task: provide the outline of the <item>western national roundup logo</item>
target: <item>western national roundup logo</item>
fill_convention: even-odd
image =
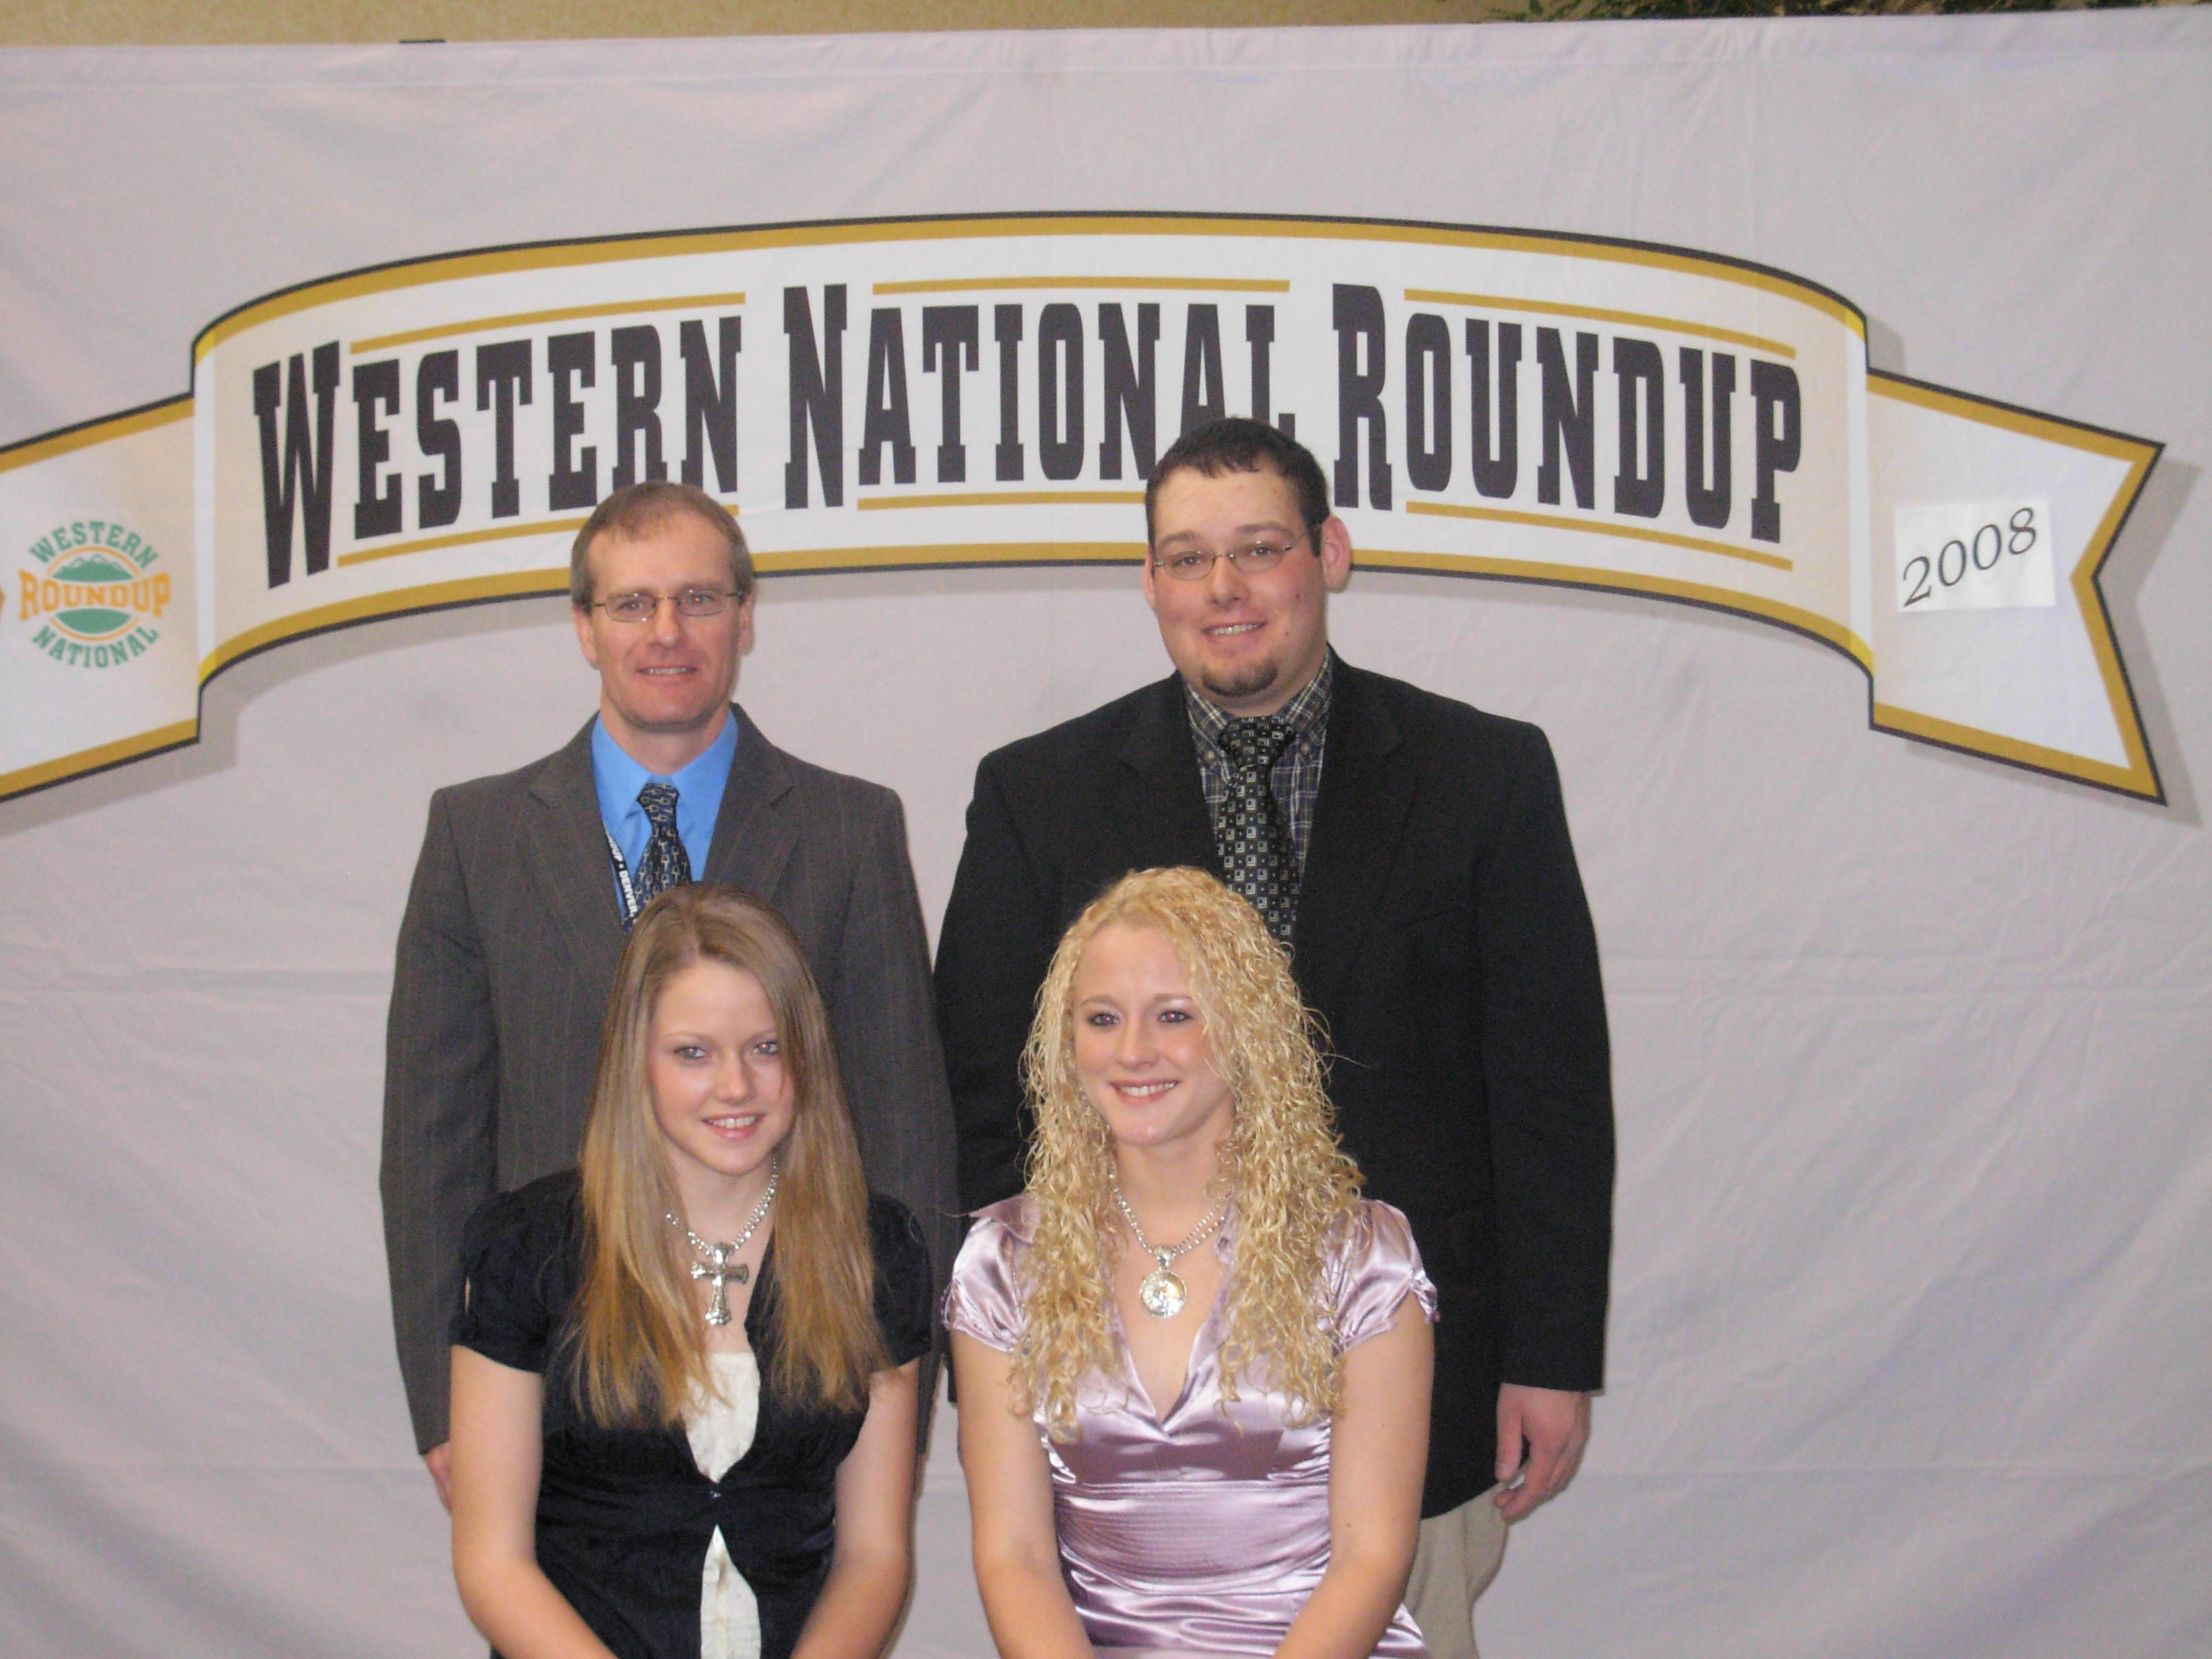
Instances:
[[[2160,449],[2157,443],[1874,369],[1859,307],[1811,279],[1718,254],[1589,235],[1409,222],[1127,212],[822,222],[660,233],[453,252],[343,273],[249,301],[200,331],[188,394],[0,449],[0,547],[27,544],[16,621],[38,656],[0,654],[0,799],[194,739],[200,686],[248,654],[386,616],[566,591],[568,540],[605,493],[644,478],[698,484],[741,514],[762,574],[1142,562],[1146,474],[1181,433],[1229,413],[1270,422],[1314,450],[1363,568],[1582,587],[1732,612],[1819,641],[1863,672],[1872,728],[2142,799],[2164,799],[2097,579]],[[93,502],[126,504],[135,528],[75,516]]]
[[[18,575],[18,623],[29,629],[32,648],[65,667],[95,671],[118,667],[143,655],[161,638],[158,624],[171,602],[171,580],[154,544],[125,525],[100,520],[78,520],[56,526],[31,544]]]

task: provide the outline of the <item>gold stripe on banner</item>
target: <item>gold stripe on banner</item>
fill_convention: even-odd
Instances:
[[[565,566],[556,569],[517,572],[422,586],[346,601],[279,618],[222,642],[200,663],[199,676],[203,684],[241,659],[283,642],[364,622],[493,600],[568,594],[568,572]]]
[[[544,534],[574,534],[587,520],[588,515],[580,515],[509,525],[352,551],[338,556],[335,563],[343,567],[450,547]]]
[[[1091,276],[1021,276],[1003,278],[896,281],[872,284],[872,293],[878,295],[1072,289],[1136,290],[1288,293],[1291,285],[1287,280],[1194,277]]]
[[[805,574],[865,570],[944,569],[1006,566],[1084,566],[1142,564],[1148,550],[1142,543],[1029,543],[967,544],[952,550],[938,544],[902,546],[807,550],[756,556],[756,567],[763,576]]]
[[[0,775],[0,801],[53,784],[69,781],[197,741],[198,720],[189,720]]]
[[[1743,332],[1647,313],[1494,295],[1484,295],[1425,289],[1405,289],[1407,301],[1575,318],[1652,329],[1732,343],[1794,361],[1796,349],[1787,343]]]
[[[1866,384],[1869,393],[2125,462],[2130,470],[2073,570],[2070,581],[2127,759],[2124,766],[2114,766],[1876,702],[1873,722],[1877,728],[1989,757],[2163,804],[2166,799],[2097,579],[2164,446],[1871,369]]]
[[[374,337],[351,343],[349,354],[357,356],[428,340],[544,323],[645,313],[690,308],[718,308],[744,305],[746,295],[741,292],[671,297],[667,299],[571,307],[505,314]]]
[[[554,569],[517,572],[435,584],[353,599],[279,618],[223,642],[199,665],[202,684],[241,659],[292,640],[374,620],[500,599],[567,595],[569,573],[565,566]],[[757,555],[753,562],[762,576],[818,574],[845,571],[1010,566],[1141,564],[1146,550],[1141,543],[1026,543],[969,545],[950,550],[938,544],[810,550]]]
[[[1146,497],[1143,490],[1042,490],[941,494],[907,496],[878,496],[858,499],[854,504],[858,510],[884,510],[917,507],[956,507],[1007,505],[1142,505]]]
[[[192,417],[194,399],[189,392],[117,416],[101,418],[0,450],[0,471],[9,471]]]
[[[1512,509],[1481,507],[1414,500],[1405,503],[1407,514],[1461,518],[1516,524],[1547,529],[1563,529],[1650,542],[1713,554],[1788,571],[1794,570],[1794,562],[1787,557],[1680,534],[1577,519],[1562,514],[1548,514]]]
[[[1636,244],[1521,232],[1344,219],[1267,219],[1133,215],[1091,216],[1015,215],[1004,217],[863,221],[676,233],[519,246],[397,263],[308,283],[247,304],[209,325],[194,340],[195,363],[228,337],[274,319],[347,298],[482,276],[756,249],[1000,238],[1129,235],[1277,238],[1480,248],[1632,264],[1687,273],[1768,292],[1822,312],[1864,338],[1864,319],[1851,304],[1801,278],[1702,255]]]
[[[1824,313],[1863,339],[1866,324],[1856,307],[1837,295],[1784,273],[1658,247],[1596,239],[1587,240],[1524,233],[1468,231],[1449,234],[1443,227],[1372,227],[1368,240],[1477,247],[1638,265],[1698,276],[1765,291]],[[1288,227],[1279,234],[1318,234]]]
[[[1730,589],[1627,572],[1594,570],[1589,567],[1407,550],[1361,550],[1355,556],[1356,568],[1413,574],[1436,574],[1507,580],[1680,601],[1773,623],[1805,635],[1850,658],[1871,677],[1873,659],[1870,648],[1844,625],[1811,611]]]
[[[2132,463],[2141,460],[2145,467],[2163,449],[2161,445],[1899,376],[1883,370],[1869,369],[1867,389],[1872,393],[2041,440]]]
[[[2114,766],[1877,702],[1873,704],[1873,726],[1877,729],[1983,757],[1995,759],[2144,799],[2164,801],[2154,781],[2147,790],[2135,766]]]

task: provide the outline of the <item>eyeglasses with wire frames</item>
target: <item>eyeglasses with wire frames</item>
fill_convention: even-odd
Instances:
[[[1199,582],[1209,579],[1217,560],[1226,559],[1236,572],[1249,576],[1273,569],[1307,537],[1304,533],[1285,544],[1259,540],[1247,546],[1218,552],[1189,548],[1152,558],[1152,568],[1174,580],[1188,582]]]
[[[604,611],[611,621],[632,625],[647,623],[658,616],[661,605],[672,604],[679,617],[701,620],[720,614],[730,600],[739,597],[737,592],[689,587],[672,596],[639,592],[618,593],[588,607]]]

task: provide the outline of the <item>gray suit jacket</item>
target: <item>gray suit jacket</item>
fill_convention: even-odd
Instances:
[[[388,1026],[381,1188],[397,1344],[419,1449],[447,1437],[448,1322],[458,1298],[462,1227],[480,1200],[574,1163],[580,1146],[606,1002],[624,937],[597,800],[587,725],[561,750],[518,771],[437,791],[400,932]],[[924,1227],[940,1292],[958,1241],[950,1109],[933,1011],[927,944],[898,799],[890,790],[805,763],[777,749],[740,710],[741,733],[702,879],[748,889],[778,908],[799,938],[825,998],[870,1186],[903,1201]]]

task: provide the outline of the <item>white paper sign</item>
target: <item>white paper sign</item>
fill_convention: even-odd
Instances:
[[[2051,606],[2055,603],[2050,507],[2045,500],[2014,499],[2008,501],[1898,507],[1895,514],[1896,606],[1900,612]]]

